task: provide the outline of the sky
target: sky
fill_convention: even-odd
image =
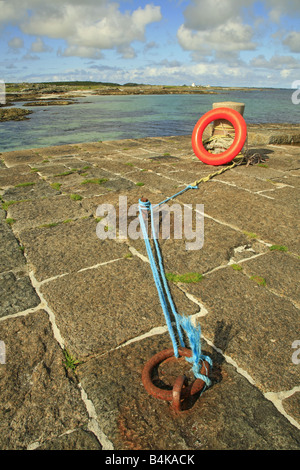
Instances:
[[[48,2],[44,0],[0,0],[0,81],[7,83],[18,82],[45,82],[82,80],[123,83],[131,82],[158,85],[199,85],[292,88],[294,82],[300,80],[300,0],[147,0],[143,1],[131,0],[52,0]]]

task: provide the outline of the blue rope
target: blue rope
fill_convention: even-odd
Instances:
[[[157,204],[153,207],[154,209],[159,206],[165,203],[181,194],[190,189],[198,189],[198,186],[188,185],[182,190],[172,196],[167,198],[161,202]]]
[[[196,327],[192,325],[190,317],[180,316],[179,324],[183,328],[187,335],[192,353],[192,357],[186,359],[188,362],[193,363],[192,369],[195,377],[201,379],[205,382],[206,386],[208,386],[212,383],[208,377],[208,371],[205,366],[206,371],[206,375],[201,374],[201,366],[203,361],[207,361],[212,368],[212,361],[210,357],[202,354],[201,351],[201,326]]]
[[[171,295],[165,275],[162,259],[159,247],[156,236],[154,225],[152,222],[154,220],[153,213],[153,209],[150,203],[151,218],[151,223],[153,238],[157,256],[159,264],[160,272],[163,283],[168,300],[170,306],[175,319],[178,333],[181,347],[184,347],[184,342],[182,334],[179,323],[178,315]]]
[[[160,277],[154,257],[152,251],[148,235],[148,231],[145,225],[142,212],[142,208],[148,210],[152,207],[149,201],[143,202],[139,200],[139,218],[144,240],[154,279],[165,318],[168,328],[169,332],[172,342],[175,356],[179,358],[178,348],[168,309],[167,302],[164,293],[163,288]]]
[[[195,377],[203,380],[208,387],[211,382],[209,378],[201,373],[200,365],[201,361],[206,361],[212,368],[212,362],[209,357],[201,354],[201,331],[200,326],[197,328],[192,325],[189,317],[182,316],[177,313],[170,293],[165,275],[161,256],[154,227],[153,209],[165,203],[190,189],[198,189],[198,185],[202,182],[207,181],[213,177],[220,174],[237,165],[237,162],[232,165],[224,168],[199,180],[197,180],[193,183],[188,185],[180,191],[152,207],[150,201],[144,202],[139,199],[139,218],[147,251],[155,282],[166,321],[173,344],[174,354],[177,358],[179,355],[176,339],[168,309],[168,304],[170,306],[175,319],[179,339],[181,346],[185,346],[182,333],[182,329],[186,332],[192,352],[192,357],[186,360],[194,363],[193,370]],[[146,229],[142,213],[142,210],[146,210],[151,213],[151,225],[155,249],[159,267],[159,271],[156,263],[152,251],[148,235],[148,230]]]
[[[185,358],[189,362],[193,362],[193,372],[196,378],[201,378],[205,383],[208,387],[211,382],[207,376],[200,373],[200,363],[205,359],[212,367],[212,362],[209,357],[201,354],[201,329],[199,324],[198,329],[192,325],[189,317],[182,316],[177,313],[168,285],[165,275],[162,258],[156,236],[154,224],[153,209],[161,204],[165,201],[153,207],[149,201],[144,202],[139,199],[139,218],[144,240],[154,279],[171,339],[172,341],[175,357],[179,357],[178,347],[169,312],[168,305],[170,305],[175,321],[180,344],[183,348],[185,345],[182,330],[186,331],[192,352],[192,358]],[[155,259],[152,250],[147,230],[143,216],[143,210],[151,214],[151,229],[154,242],[154,247],[158,263],[158,267]],[[179,192],[180,194],[190,188],[190,186]],[[171,198],[166,199],[170,200]]]

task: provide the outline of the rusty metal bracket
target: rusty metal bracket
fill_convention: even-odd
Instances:
[[[188,385],[187,379],[184,375],[180,375],[175,381],[172,390],[162,389],[154,385],[152,377],[154,368],[163,362],[173,357],[175,359],[173,347],[162,351],[153,356],[146,364],[142,372],[142,381],[145,388],[148,393],[156,398],[168,401],[170,401],[172,407],[175,412],[181,411],[181,407],[182,401],[190,397],[194,397],[203,390],[206,384],[202,379],[198,378],[194,380],[194,382]],[[179,356],[182,357],[191,357],[192,353],[190,349],[186,348],[178,348]],[[207,361],[203,361],[201,372],[202,375],[208,376],[210,369],[209,363]]]

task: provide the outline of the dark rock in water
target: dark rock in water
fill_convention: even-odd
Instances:
[[[0,122],[2,122],[12,120],[16,120],[18,121],[27,119],[29,118],[25,117],[33,112],[25,109],[15,108],[3,108],[5,109],[0,109]]]
[[[44,100],[40,100],[38,101],[30,102],[26,103],[26,106],[41,106],[60,105],[69,105],[74,103],[73,101],[69,100],[52,100],[48,101]]]

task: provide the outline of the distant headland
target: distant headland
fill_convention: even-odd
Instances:
[[[95,95],[155,95],[178,94],[214,94],[230,92],[234,90],[245,91],[250,91],[257,88],[222,87],[206,85],[184,85],[180,86],[166,85],[154,85],[131,83],[125,83],[123,86],[117,83],[84,81],[71,81],[69,82],[18,83],[6,83],[6,97],[5,104],[0,105],[0,121],[13,120],[20,120],[27,119],[31,111],[11,106],[18,102],[26,102],[25,107],[34,106],[69,105],[74,104],[79,97]]]

